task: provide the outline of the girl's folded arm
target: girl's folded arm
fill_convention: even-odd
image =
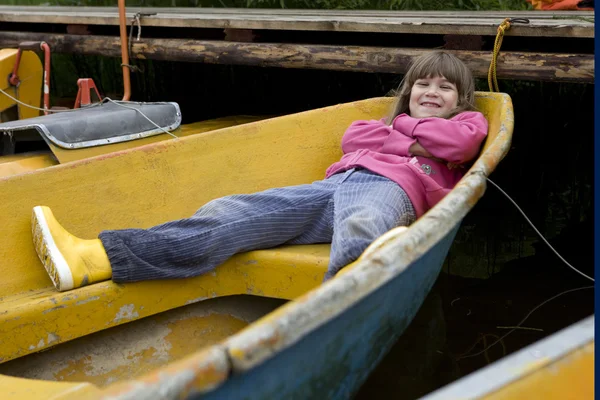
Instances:
[[[415,139],[428,151],[435,157],[457,164],[465,163],[471,160],[477,155],[481,145],[487,134],[488,123],[482,113],[476,112],[464,112],[450,119],[436,118],[424,118],[416,121],[409,116],[404,125],[401,121],[394,122],[394,127],[401,129],[403,124],[405,130],[413,128],[411,132],[404,132]]]
[[[391,128],[382,121],[374,120],[360,120],[352,123],[343,135],[342,142],[342,149],[345,154],[353,152],[358,150],[365,149],[373,151],[380,151],[385,141],[389,135]]]

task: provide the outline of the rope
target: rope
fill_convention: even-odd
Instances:
[[[540,237],[549,248],[559,257],[562,262],[574,271],[590,281],[595,282],[594,278],[587,275],[577,269],[564,259],[548,241],[542,234],[535,226],[525,213],[518,205],[506,192],[490,179],[486,178],[488,182],[498,189],[501,193],[507,197],[509,201],[513,204]]]
[[[137,26],[137,32],[136,41],[139,42],[141,38],[141,33],[142,27],[141,22],[141,18],[145,16],[151,16],[157,13],[141,13],[137,12],[131,22],[131,25],[129,33],[128,44],[128,53],[131,60],[133,40],[133,31],[135,26]],[[133,72],[137,72],[144,73],[144,68],[131,64],[121,64],[121,66],[125,66],[129,68]]]
[[[107,102],[110,102],[120,107],[133,110],[140,114],[144,118],[157,128],[167,134],[175,138],[179,138],[176,135],[170,132],[156,123],[140,110],[136,108],[125,105],[126,104],[140,104],[136,102],[115,101],[105,96],[99,103],[95,103],[85,108],[87,109],[100,106]],[[24,106],[37,110],[44,111],[44,109],[30,105],[19,100],[9,94],[0,88],[0,92],[14,101]],[[77,109],[57,110],[47,110],[53,113],[56,112],[74,112],[81,111],[82,107]]]
[[[48,111],[52,113],[75,112],[81,110],[79,109],[54,110],[53,109],[47,110],[43,108],[33,106],[29,104],[25,103],[14,97],[0,88],[0,94],[4,95],[15,102],[23,106],[33,109],[41,111]],[[94,103],[86,108],[94,107],[98,106],[102,104],[102,102],[98,103]]]
[[[512,23],[521,23],[525,24],[529,23],[529,20],[524,18],[506,18],[498,27],[492,55],[492,58],[488,72],[488,84],[491,92],[499,92],[499,88],[497,80],[497,59],[502,43],[505,32],[510,29]]]

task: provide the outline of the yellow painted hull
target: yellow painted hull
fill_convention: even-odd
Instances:
[[[86,159],[100,155],[129,149],[171,139],[172,136],[163,133],[140,139],[112,144],[71,150],[58,147],[53,144],[49,144],[50,152],[31,154],[27,153],[7,156],[0,156],[0,178],[30,172],[51,166]],[[264,118],[256,116],[233,116],[198,122],[181,126],[171,133],[180,138],[237,125],[256,121]]]
[[[13,70],[17,56],[18,49],[0,49],[0,89],[23,103],[39,108],[40,104],[42,84],[42,65],[38,56],[32,51],[24,51],[22,54],[20,64],[17,72],[21,83],[16,87],[10,85],[7,79]],[[14,106],[17,112],[15,116],[19,119],[32,118],[40,115],[40,111],[36,109],[18,103],[1,93],[0,94],[0,121],[3,121],[1,114]]]
[[[507,95],[478,93],[477,102],[490,121],[490,132],[481,155],[467,175],[447,197],[401,235],[392,232],[374,243],[366,254],[325,285],[320,284],[328,263],[329,245],[291,246],[236,255],[212,274],[184,280],[154,281],[123,285],[105,282],[64,293],[56,292],[33,250],[30,228],[31,208],[41,204],[50,206],[67,229],[80,237],[93,238],[103,229],[144,228],[192,214],[199,206],[217,197],[235,193],[248,193],[275,187],[306,183],[323,178],[325,169],[341,156],[340,138],[353,120],[384,117],[392,104],[389,98],[371,99],[253,123],[103,155],[0,180],[0,205],[4,221],[0,243],[0,362],[0,374],[12,374],[29,379],[0,375],[0,392],[11,394],[16,399],[37,399],[50,392],[58,399],[103,398],[145,398],[144,390],[159,391],[171,385],[179,396],[189,393],[209,393],[227,383],[234,372],[250,371],[308,335],[314,329],[373,293],[418,260],[454,228],[485,191],[485,176],[492,172],[509,149],[513,123],[511,102]]]

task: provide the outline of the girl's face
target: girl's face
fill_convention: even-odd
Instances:
[[[457,106],[458,100],[458,92],[455,85],[443,77],[429,77],[416,80],[411,89],[409,105],[410,115],[415,118],[436,117],[446,115]]]

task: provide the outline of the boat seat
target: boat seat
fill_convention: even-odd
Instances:
[[[103,282],[66,292],[58,292],[52,287],[13,295],[2,298],[0,304],[0,362],[5,361],[104,329],[171,309],[215,297],[246,294],[285,299],[293,299],[316,287],[321,283],[328,266],[330,247],[329,243],[320,245],[283,246],[267,250],[253,251],[236,255],[210,273],[195,278],[139,282],[126,284],[117,284],[111,281]],[[110,321],[98,326],[97,321]],[[40,263],[31,268],[43,268]]]
[[[16,132],[37,132],[47,142],[63,148],[70,149],[83,148],[127,141],[155,135],[178,128],[181,122],[181,114],[178,104],[173,102],[157,102],[153,103],[123,102],[112,102],[100,103],[73,111],[57,113],[26,119],[0,123],[0,133],[12,135]],[[162,128],[158,128],[144,117],[141,112]]]

